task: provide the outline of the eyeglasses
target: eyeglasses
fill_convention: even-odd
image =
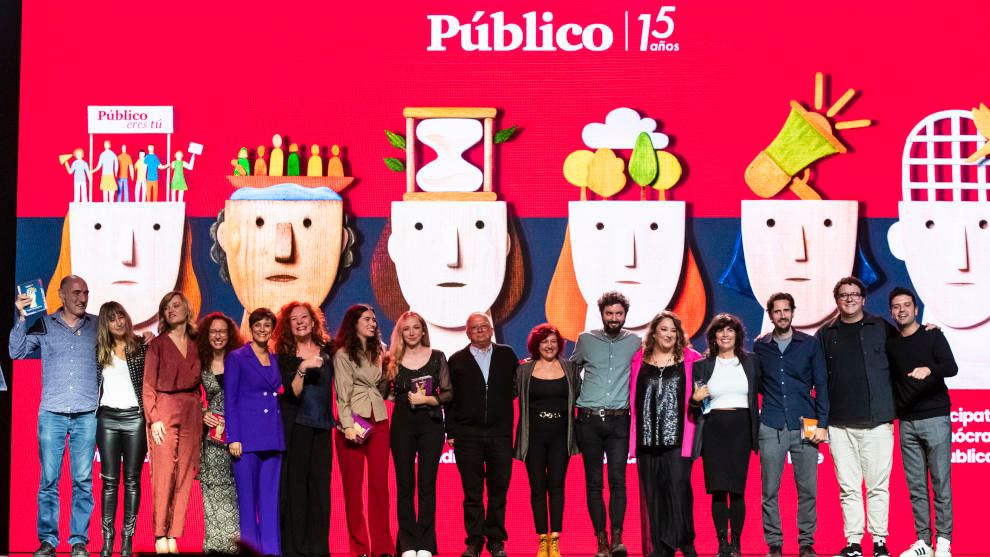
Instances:
[[[859,293],[841,293],[836,297],[841,300],[855,300],[859,299],[863,297],[863,295]]]

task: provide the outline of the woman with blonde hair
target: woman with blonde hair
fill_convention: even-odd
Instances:
[[[182,536],[195,469],[200,459],[201,439],[203,421],[201,399],[201,363],[195,339],[196,331],[194,316],[187,298],[177,290],[166,294],[161,300],[158,313],[159,335],[149,344],[145,361],[145,374],[143,388],[143,405],[151,440],[149,444],[153,501],[153,523],[156,553],[178,553],[177,538]]]
[[[147,441],[141,395],[142,394],[146,348],[141,338],[134,334],[131,318],[119,303],[110,300],[101,306],[98,317],[96,350],[100,399],[97,414],[97,445],[99,452],[102,483],[102,523],[103,545],[100,557],[109,557],[113,552],[118,489],[121,478],[121,461],[123,466],[124,508],[120,554],[124,557],[133,555],[132,540],[135,530],[141,494],[140,481],[147,445]]]
[[[404,557],[428,557],[437,554],[435,515],[436,509],[436,481],[439,461],[445,438],[442,405],[450,400],[452,393],[446,358],[442,352],[430,348],[429,333],[425,320],[416,312],[406,311],[398,319],[392,333],[389,356],[385,371],[388,382],[387,397],[395,402],[390,433],[392,453],[396,476],[396,505],[398,521],[397,553]],[[414,496],[418,490],[418,504],[414,506]]]

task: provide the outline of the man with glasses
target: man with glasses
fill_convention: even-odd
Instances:
[[[883,318],[864,312],[865,286],[857,277],[847,277],[838,281],[832,292],[838,308],[838,315],[816,333],[824,351],[828,375],[830,448],[839,488],[845,535],[847,546],[835,557],[858,557],[862,555],[861,540],[868,525],[873,542],[873,556],[889,557],[885,541],[888,534],[889,481],[892,468],[894,401],[886,350],[887,339],[898,333]],[[865,480],[867,516],[864,516],[862,488]]]
[[[493,329],[490,317],[483,313],[471,313],[466,324],[466,332],[471,344],[450,356],[448,364],[452,389],[452,399],[446,411],[447,442],[453,447],[464,493],[463,507],[467,546],[461,557],[479,557],[484,543],[492,557],[506,557],[504,544],[507,539],[505,526],[506,498],[512,470],[512,438],[514,418],[514,379],[519,360],[510,346],[492,343]],[[487,510],[482,503],[487,485]]]

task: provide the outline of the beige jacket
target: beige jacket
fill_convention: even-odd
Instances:
[[[374,419],[378,421],[388,418],[379,384],[382,378],[381,361],[370,363],[363,360],[360,366],[354,363],[347,354],[346,350],[342,349],[334,354],[334,382],[338,414],[338,424],[343,430],[353,425],[352,414],[357,414],[370,420],[374,411]]]

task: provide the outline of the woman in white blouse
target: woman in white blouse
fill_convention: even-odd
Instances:
[[[134,334],[131,318],[119,303],[112,301],[103,304],[99,310],[97,336],[97,361],[99,373],[100,399],[97,415],[97,443],[100,459],[100,473],[103,481],[102,496],[102,526],[103,542],[101,556],[108,557],[113,553],[115,520],[122,461],[124,492],[124,514],[122,526],[120,555],[124,557],[132,555],[132,543],[140,501],[140,478],[147,448],[145,422],[142,401],[145,349],[142,339]]]
[[[724,313],[715,316],[707,329],[708,348],[705,359],[695,362],[693,367],[694,391],[690,402],[692,411],[697,415],[692,457],[702,456],[706,491],[712,498],[711,508],[719,545],[718,557],[738,557],[740,553],[740,538],[745,517],[744,496],[751,452],[758,450],[758,396],[760,375],[758,362],[754,355],[743,350],[744,332],[740,319],[733,315]]]

